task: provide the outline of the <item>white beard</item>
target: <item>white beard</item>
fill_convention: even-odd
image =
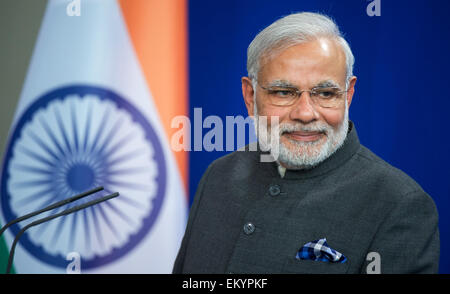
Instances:
[[[290,169],[308,169],[317,165],[329,157],[343,145],[347,135],[349,122],[347,99],[345,102],[345,112],[343,121],[336,130],[325,122],[314,122],[306,125],[298,122],[292,124],[286,123],[282,123],[278,125],[279,130],[278,135],[271,138],[272,129],[277,129],[271,125],[269,131],[266,124],[267,120],[261,120],[257,112],[256,102],[254,103],[255,131],[257,135],[259,144],[264,151],[270,151],[277,150],[275,159],[284,166]],[[306,131],[321,132],[325,135],[320,140],[312,142],[301,142],[288,139],[289,145],[281,141],[281,135],[287,131]]]

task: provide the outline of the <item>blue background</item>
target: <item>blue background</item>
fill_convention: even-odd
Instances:
[[[246,75],[246,48],[257,33],[280,17],[295,12],[308,11],[325,13],[335,19],[350,45],[355,56],[354,74],[358,77],[355,94],[350,109],[350,119],[355,122],[361,143],[391,164],[401,169],[415,179],[434,200],[439,210],[440,220],[441,254],[440,273],[450,273],[450,200],[450,142],[448,134],[450,102],[449,85],[450,53],[450,1],[444,0],[381,0],[381,16],[368,17],[366,8],[370,1],[362,0],[325,0],[321,1],[305,0],[239,0],[211,1],[189,0],[189,76],[190,114],[192,118],[194,107],[202,107],[203,118],[209,115],[219,115],[225,122],[225,116],[247,115],[241,92],[240,78]],[[190,152],[189,190],[191,202],[202,174],[213,160],[228,152]]]

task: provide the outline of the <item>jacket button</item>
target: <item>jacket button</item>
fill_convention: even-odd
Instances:
[[[275,196],[279,195],[281,191],[280,186],[276,185],[271,185],[269,189],[269,193],[271,196]]]
[[[255,225],[251,223],[246,223],[244,226],[244,232],[247,236],[248,235],[252,234],[255,230]]]

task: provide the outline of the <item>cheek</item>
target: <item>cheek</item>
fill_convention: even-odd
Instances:
[[[321,115],[327,124],[336,129],[337,128],[340,126],[344,119],[345,113],[345,109],[337,110],[328,110],[324,109],[326,110],[321,111]]]
[[[271,123],[271,117],[278,117],[279,119],[279,123],[281,123],[288,119],[289,115],[289,112],[287,108],[279,107],[274,107],[274,106],[263,103],[257,101],[257,105],[258,115],[261,116],[266,116],[267,118],[267,123],[269,127]]]
[[[267,123],[269,127],[271,122],[270,117],[275,116],[279,117],[279,123],[296,123],[290,120],[290,107],[276,107],[262,102],[257,100],[257,108],[259,116],[265,116],[268,118]],[[325,121],[327,124],[336,129],[340,126],[344,119],[345,113],[345,108],[340,109],[326,109],[316,110],[319,114],[319,120]]]

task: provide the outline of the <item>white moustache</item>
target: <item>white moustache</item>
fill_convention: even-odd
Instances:
[[[297,131],[306,132],[318,132],[328,134],[329,130],[330,132],[330,127],[327,125],[319,123],[314,125],[293,124],[284,123],[283,125],[283,123],[279,125],[279,134],[281,135],[287,132],[299,132]]]

